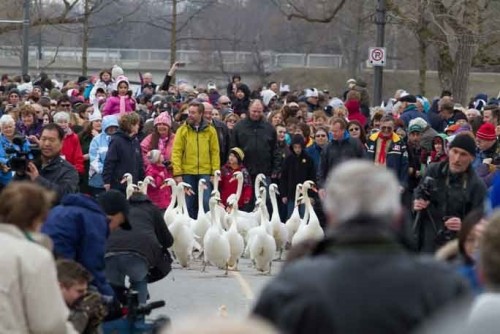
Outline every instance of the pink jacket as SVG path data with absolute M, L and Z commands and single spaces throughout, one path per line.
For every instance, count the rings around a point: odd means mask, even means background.
M 148 185 L 148 189 L 147 193 L 149 197 L 154 204 L 161 209 L 167 208 L 171 201 L 171 187 L 165 187 L 161 189 L 162 184 L 165 179 L 173 176 L 163 165 L 150 164 L 146 170 L 146 176 L 150 176 L 154 179 L 154 183 L 155 187 Z
M 173 132 L 165 143 L 165 139 L 160 139 L 158 145 L 159 147 L 152 149 L 159 149 L 162 155 L 163 161 L 170 161 L 172 152 L 175 135 L 174 136 Z M 150 151 L 149 147 L 152 139 L 152 133 L 151 135 L 146 136 L 140 144 L 143 158 L 144 167 L 145 171 L 150 164 L 147 155 Z
M 136 101 L 132 98 L 127 95 L 123 97 L 117 96 L 110 96 L 106 101 L 103 111 L 102 116 L 113 115 L 123 113 L 128 113 L 136 111 Z M 126 99 L 124 104 L 125 110 L 120 110 L 120 99 L 122 98 Z

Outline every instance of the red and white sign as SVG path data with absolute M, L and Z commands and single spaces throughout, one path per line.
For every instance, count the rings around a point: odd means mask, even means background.
M 386 51 L 384 47 L 370 47 L 369 50 L 369 63 L 373 66 L 385 66 L 386 62 Z

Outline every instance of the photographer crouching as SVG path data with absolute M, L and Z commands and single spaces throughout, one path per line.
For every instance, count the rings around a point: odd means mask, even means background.
M 475 158 L 476 148 L 475 140 L 468 134 L 458 134 L 450 144 L 448 161 L 431 164 L 419 185 L 415 190 L 415 199 L 413 205 L 416 215 L 414 223 L 414 231 L 416 235 L 418 251 L 431 253 L 447 242 L 455 238 L 461 227 L 462 219 L 473 209 L 483 206 L 486 194 L 486 187 L 470 165 Z

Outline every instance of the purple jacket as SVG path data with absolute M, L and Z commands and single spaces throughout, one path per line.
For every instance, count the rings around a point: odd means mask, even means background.
M 25 136 L 29 136 L 33 135 L 37 137 L 38 138 L 40 138 L 43 126 L 43 121 L 41 120 L 35 120 L 35 123 L 33 124 L 29 127 L 25 126 L 23 122 L 18 122 L 16 125 L 16 131 L 21 135 Z

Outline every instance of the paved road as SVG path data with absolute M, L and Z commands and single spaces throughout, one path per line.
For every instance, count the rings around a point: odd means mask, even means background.
M 177 319 L 192 315 L 215 315 L 225 312 L 232 317 L 243 317 L 248 314 L 261 290 L 269 280 L 278 273 L 283 263 L 279 262 L 273 262 L 272 275 L 263 274 L 250 267 L 250 261 L 246 259 L 241 259 L 238 271 L 230 271 L 228 276 L 224 276 L 224 271 L 213 267 L 207 267 L 205 272 L 201 272 L 201 261 L 192 262 L 190 269 L 184 269 L 174 262 L 173 271 L 164 279 L 149 286 L 151 301 L 162 299 L 166 301 L 166 306 L 153 312 L 152 317 L 159 314 L 167 314 L 173 321 Z

